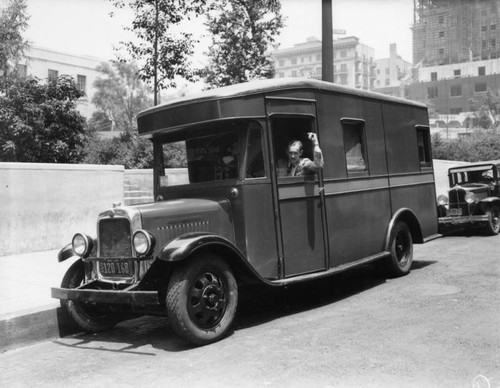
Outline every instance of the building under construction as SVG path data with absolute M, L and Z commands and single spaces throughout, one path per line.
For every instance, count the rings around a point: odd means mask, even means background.
M 413 64 L 421 66 L 432 66 L 491 59 L 500 58 L 500 0 L 414 0 L 413 51 Z

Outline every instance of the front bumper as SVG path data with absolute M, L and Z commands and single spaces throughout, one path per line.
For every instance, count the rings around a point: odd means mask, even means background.
M 51 295 L 53 298 L 65 300 L 73 300 L 83 302 L 87 302 L 107 304 L 116 304 L 134 306 L 159 306 L 160 304 L 157 291 L 135 291 L 125 290 L 121 291 L 117 290 L 78 289 L 57 288 L 51 288 Z
M 472 215 L 470 216 L 455 216 L 439 217 L 438 221 L 440 225 L 458 225 L 462 224 L 483 223 L 489 221 L 489 217 L 486 215 Z

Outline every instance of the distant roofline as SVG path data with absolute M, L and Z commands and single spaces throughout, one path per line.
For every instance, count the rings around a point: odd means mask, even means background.
M 138 118 L 151 113 L 172 107 L 211 100 L 218 100 L 234 98 L 268 92 L 298 89 L 307 89 L 324 90 L 390 102 L 419 107 L 426 108 L 426 105 L 419 102 L 382 94 L 376 92 L 359 89 L 351 88 L 328 82 L 304 78 L 279 78 L 253 81 L 204 91 L 189 96 L 181 97 L 157 106 L 144 110 L 138 114 Z
M 93 56 L 89 55 L 80 55 L 73 53 L 58 50 L 37 45 L 31 44 L 25 51 L 25 53 L 29 52 L 31 48 L 42 51 L 68 56 L 86 59 L 102 62 L 109 62 L 112 60 Z

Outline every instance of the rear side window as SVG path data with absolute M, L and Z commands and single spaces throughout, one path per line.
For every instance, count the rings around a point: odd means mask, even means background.
M 430 130 L 428 126 L 416 126 L 417 144 L 418 151 L 418 155 L 420 167 L 431 167 L 432 165 L 431 161 L 432 157 L 431 152 L 431 147 Z
M 366 155 L 365 124 L 364 120 L 356 119 L 342 119 L 341 121 L 343 133 L 343 140 L 348 176 L 355 175 L 359 175 L 359 173 L 368 172 L 368 165 Z

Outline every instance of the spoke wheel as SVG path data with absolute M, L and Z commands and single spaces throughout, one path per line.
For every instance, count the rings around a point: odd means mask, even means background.
M 218 340 L 227 334 L 236 313 L 238 294 L 237 283 L 229 266 L 218 256 L 211 254 L 203 254 L 192 258 L 177 267 L 169 281 L 166 301 L 167 311 L 172 328 L 181 338 L 195 345 L 204 345 Z
M 500 210 L 498 206 L 491 206 L 491 207 L 487 209 L 486 214 L 488 216 L 488 220 L 486 226 L 486 232 L 491 235 L 495 235 L 499 234 L 500 230 Z

